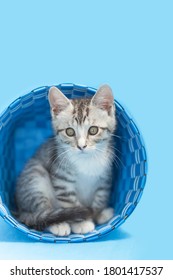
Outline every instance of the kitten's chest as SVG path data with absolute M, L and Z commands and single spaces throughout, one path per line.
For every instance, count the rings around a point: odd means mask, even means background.
M 94 161 L 89 158 L 86 161 L 85 157 L 82 161 L 78 160 L 76 166 L 76 184 L 75 186 L 76 190 L 76 194 L 80 202 L 86 206 L 91 206 L 92 202 L 93 202 L 96 190 L 100 187 L 101 179 L 104 175 L 106 173 L 107 167 L 102 164 L 101 165 L 99 161 Z
M 99 186 L 99 181 L 98 177 L 94 176 L 90 176 L 85 174 L 78 174 L 78 178 L 77 178 L 75 187 L 76 191 L 76 194 L 80 202 L 86 206 L 91 206 L 96 191 Z

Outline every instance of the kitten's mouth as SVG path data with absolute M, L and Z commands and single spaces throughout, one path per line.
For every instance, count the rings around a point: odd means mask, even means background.
M 78 150 L 79 154 L 85 155 L 83 154 L 87 155 L 88 153 L 88 151 L 84 150 L 79 150 L 79 152 Z
M 77 153 L 79 156 L 82 155 L 89 155 L 90 153 L 89 154 L 89 149 L 78 149 L 77 147 Z

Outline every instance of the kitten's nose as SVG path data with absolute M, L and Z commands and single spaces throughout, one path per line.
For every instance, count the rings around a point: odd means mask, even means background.
M 81 137 L 78 138 L 77 145 L 78 149 L 83 150 L 87 147 L 86 142 L 86 138 L 81 136 Z
M 83 150 L 87 147 L 87 145 L 81 146 L 77 145 L 78 149 Z

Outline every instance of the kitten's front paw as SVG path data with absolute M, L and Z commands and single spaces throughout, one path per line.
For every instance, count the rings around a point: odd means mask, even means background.
M 111 208 L 106 208 L 99 213 L 96 218 L 96 222 L 99 224 L 103 224 L 109 221 L 114 215 L 114 209 L 110 207 Z
M 85 234 L 89 232 L 91 232 L 95 229 L 95 225 L 92 221 L 88 220 L 85 221 L 72 223 L 71 226 L 72 232 L 78 234 Z
M 61 223 L 52 225 L 47 228 L 47 230 L 57 236 L 66 236 L 70 234 L 71 233 L 71 229 L 69 224 L 65 222 L 63 222 Z

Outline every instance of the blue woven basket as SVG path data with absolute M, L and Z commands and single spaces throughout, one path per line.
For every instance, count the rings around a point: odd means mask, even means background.
M 73 242 L 88 241 L 96 239 L 108 233 L 122 224 L 133 211 L 138 203 L 142 195 L 146 180 L 147 166 L 145 147 L 139 131 L 133 120 L 129 116 L 122 106 L 116 100 L 116 111 L 118 123 L 118 128 L 116 132 L 116 146 L 118 150 L 117 155 L 120 159 L 117 162 L 118 167 L 115 167 L 115 175 L 116 179 L 112 189 L 111 202 L 115 209 L 115 215 L 108 223 L 101 226 L 97 226 L 94 232 L 82 235 L 76 234 L 72 234 L 66 237 L 57 237 L 49 233 L 40 232 L 31 229 L 17 221 L 11 213 L 15 209 L 14 196 L 14 192 L 16 179 L 23 168 L 26 162 L 35 152 L 40 145 L 48 138 L 52 136 L 50 112 L 49 106 L 47 98 L 49 86 L 36 89 L 14 101 L 0 116 L 0 208 L 0 216 L 11 225 L 31 237 L 37 240 L 52 242 Z M 75 98 L 91 96 L 97 91 L 93 88 L 71 84 L 61 84 L 57 87 L 69 98 Z

